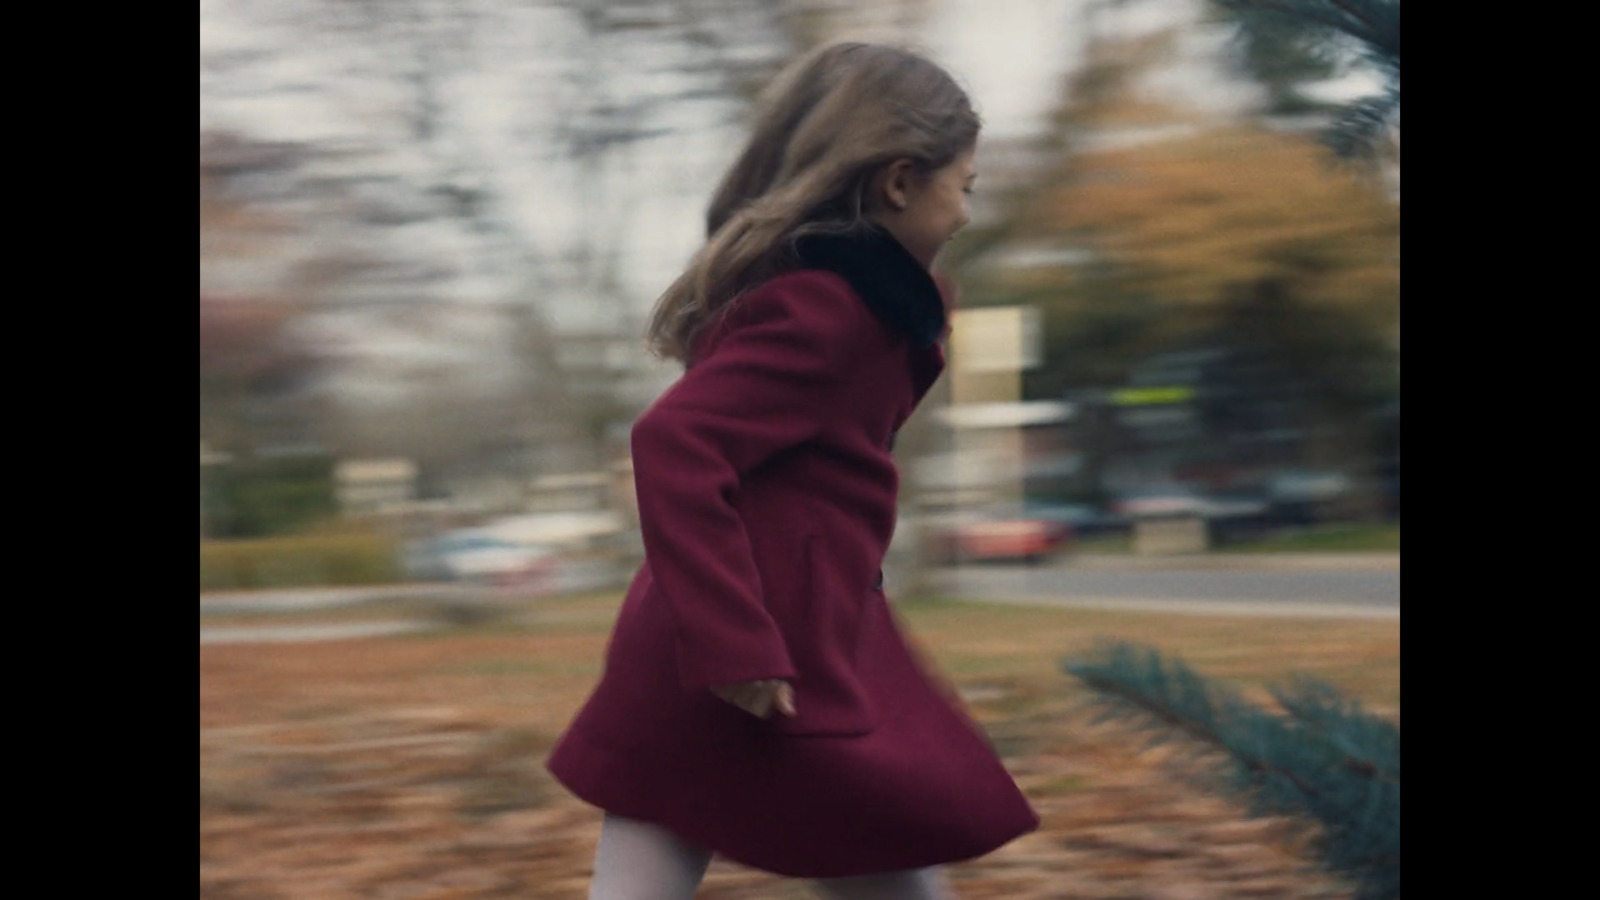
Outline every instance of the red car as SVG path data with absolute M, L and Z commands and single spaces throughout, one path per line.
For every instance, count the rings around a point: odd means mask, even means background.
M 1076 539 L 1071 526 L 1063 522 L 1024 517 L 994 517 L 962 520 L 935 526 L 931 535 L 932 547 L 935 557 L 944 562 L 955 563 L 997 560 L 1019 560 L 1035 565 L 1053 554 L 1071 547 Z

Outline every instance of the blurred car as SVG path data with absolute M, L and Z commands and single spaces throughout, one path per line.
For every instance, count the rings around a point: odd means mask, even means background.
M 1257 516 L 1266 512 L 1270 506 L 1268 498 L 1247 494 L 1207 494 L 1186 485 L 1169 484 L 1133 490 L 1120 495 L 1113 505 L 1113 511 L 1128 519 L 1178 517 L 1189 516 L 1212 520 Z
M 1379 488 L 1382 494 L 1384 515 L 1390 519 L 1398 520 L 1400 516 L 1400 461 L 1398 455 L 1390 459 L 1383 461 L 1378 468 Z
M 625 529 L 625 524 L 621 516 L 612 511 L 592 510 L 584 511 L 550 512 L 505 516 L 484 524 L 477 531 L 508 543 L 574 551 L 580 551 L 600 547 Z
M 1075 534 L 1070 524 L 1036 516 L 1018 515 L 971 514 L 929 524 L 929 545 L 934 558 L 943 563 L 955 563 L 1010 560 L 1037 564 L 1054 554 L 1071 548 L 1075 541 Z
M 1130 528 L 1128 519 L 1123 515 L 1102 510 L 1095 505 L 1084 503 L 1062 504 L 1028 501 L 1023 508 L 1024 518 L 1037 519 L 1064 524 L 1070 528 L 1075 539 L 1081 539 L 1105 534 L 1124 533 Z
M 1203 503 L 1197 492 L 1182 485 L 1170 484 L 1136 489 L 1119 493 L 1111 503 L 1112 512 L 1131 522 L 1142 519 L 1193 516 L 1201 516 Z
M 1340 472 L 1311 470 L 1287 470 L 1273 477 L 1267 484 L 1267 493 L 1276 521 L 1291 525 L 1312 525 L 1335 516 L 1339 504 L 1348 499 L 1354 491 L 1354 483 Z
M 541 587 L 550 583 L 559 557 L 551 548 L 509 542 L 476 529 L 448 533 L 413 546 L 405 555 L 405 566 L 409 577 L 420 580 L 457 581 L 507 587 Z
M 1114 511 L 1129 522 L 1176 518 L 1194 518 L 1204 521 L 1209 540 L 1213 544 L 1222 544 L 1264 536 L 1274 524 L 1275 508 L 1269 496 L 1251 492 L 1238 492 L 1207 494 L 1183 484 L 1166 484 L 1123 493 L 1113 505 Z

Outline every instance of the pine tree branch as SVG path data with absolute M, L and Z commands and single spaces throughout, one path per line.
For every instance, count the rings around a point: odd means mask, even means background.
M 1092 662 L 1064 661 L 1063 669 L 1086 683 L 1108 707 L 1130 711 L 1226 753 L 1235 779 L 1229 786 L 1251 800 L 1258 812 L 1288 813 L 1319 824 L 1314 843 L 1327 866 L 1359 879 L 1361 900 L 1393 900 L 1399 896 L 1399 738 L 1396 726 L 1362 711 L 1359 704 L 1320 682 L 1302 679 L 1293 690 L 1273 690 L 1288 716 L 1273 714 L 1246 702 L 1225 685 L 1210 683 L 1179 660 L 1165 660 L 1153 649 L 1113 642 Z
M 1384 72 L 1389 85 L 1382 95 L 1364 98 L 1346 106 L 1322 140 L 1337 156 L 1347 160 L 1375 156 L 1377 144 L 1399 106 L 1400 49 L 1399 0 L 1214 0 L 1220 7 L 1234 12 L 1238 24 L 1256 41 L 1272 41 L 1328 47 L 1333 45 L 1320 31 L 1328 30 L 1355 40 L 1361 45 L 1360 55 Z
M 1231 747 L 1217 731 L 1166 706 L 1161 705 L 1111 678 L 1092 675 L 1079 675 L 1087 684 L 1105 693 L 1130 703 L 1186 733 L 1207 743 L 1228 749 L 1236 761 L 1254 773 L 1282 775 L 1310 798 L 1323 800 L 1325 795 L 1293 772 L 1269 763 Z
M 1097 673 L 1091 666 L 1078 664 L 1069 666 L 1069 672 L 1103 693 L 1126 702 L 1154 716 L 1161 721 L 1207 743 L 1227 749 L 1247 768 L 1256 772 L 1281 774 L 1313 798 L 1321 799 L 1324 795 L 1294 773 L 1237 749 L 1218 730 L 1167 705 L 1108 674 Z M 1399 776 L 1386 774 L 1374 763 L 1345 752 L 1338 764 L 1347 770 L 1379 782 L 1399 786 Z M 1246 713 L 1235 711 L 1235 717 L 1245 714 L 1262 715 L 1257 710 Z
M 1340 763 L 1344 768 L 1377 781 L 1397 786 L 1401 783 L 1398 778 L 1381 773 L 1376 765 L 1368 761 L 1355 758 L 1347 758 Z
M 1325 683 L 1309 679 L 1300 679 L 1295 690 L 1275 689 L 1272 693 L 1280 705 L 1309 731 L 1332 736 L 1345 754 L 1344 766 L 1366 774 L 1369 770 L 1374 779 L 1399 786 L 1399 731 L 1392 725 L 1365 714 L 1358 704 L 1346 699 Z M 1340 734 L 1353 728 L 1366 740 L 1369 756 L 1392 756 L 1392 765 L 1381 765 L 1351 749 Z
M 1375 23 L 1371 20 L 1361 15 L 1347 4 L 1341 0 L 1327 0 L 1331 5 L 1343 12 L 1348 16 L 1357 20 L 1365 25 L 1370 29 L 1375 28 Z
M 1334 29 L 1342 32 L 1349 33 L 1348 23 L 1302 6 L 1276 2 L 1272 0 L 1219 0 L 1223 5 L 1233 8 L 1250 11 L 1270 12 Z

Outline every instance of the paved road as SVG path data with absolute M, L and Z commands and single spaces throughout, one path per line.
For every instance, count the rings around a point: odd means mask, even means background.
M 429 600 L 468 599 L 482 595 L 484 590 L 449 584 L 404 584 L 366 587 L 297 587 L 202 594 L 199 601 L 200 611 L 222 613 L 265 612 L 286 613 L 347 607 L 372 602 L 394 600 Z
M 1212 557 L 1190 560 L 1072 560 L 1045 567 L 1007 566 L 976 566 L 940 571 L 933 582 L 944 595 L 990 601 L 1107 609 L 1184 612 L 1232 615 L 1288 615 L 1396 619 L 1400 609 L 1400 575 L 1397 557 L 1370 557 L 1337 559 L 1283 558 L 1275 560 L 1232 560 Z
M 199 644 L 280 643 L 298 643 L 314 641 L 344 640 L 418 632 L 435 627 L 432 623 L 420 621 L 376 621 L 339 624 L 294 626 L 219 627 L 201 627 Z
M 1132 557 L 1077 557 L 1044 566 L 973 566 L 935 572 L 931 584 L 945 596 L 997 603 L 1164 613 L 1398 620 L 1400 613 L 1400 569 L 1398 556 L 1266 555 L 1255 557 L 1204 556 L 1143 559 Z M 275 612 L 286 613 L 347 606 L 387 599 L 463 600 L 481 596 L 481 592 L 453 585 L 401 585 L 367 588 L 316 588 L 201 595 L 201 613 Z M 201 626 L 201 644 L 267 641 L 333 640 L 390 634 L 430 627 L 421 622 L 371 622 L 308 626 Z

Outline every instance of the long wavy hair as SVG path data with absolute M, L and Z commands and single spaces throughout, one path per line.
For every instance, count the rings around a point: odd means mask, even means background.
M 849 233 L 867 226 L 868 189 L 875 175 L 895 160 L 908 159 L 922 175 L 944 167 L 975 144 L 981 125 L 967 95 L 947 72 L 918 54 L 888 46 L 847 42 L 820 47 L 791 64 L 776 78 L 759 101 L 751 138 L 714 193 L 707 215 L 707 239 L 682 274 L 657 301 L 648 332 L 650 348 L 659 356 L 687 361 L 697 335 L 741 293 L 795 265 L 794 241 L 811 233 Z

